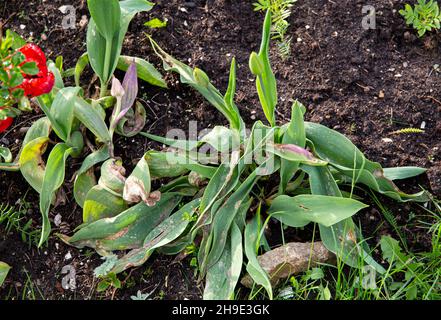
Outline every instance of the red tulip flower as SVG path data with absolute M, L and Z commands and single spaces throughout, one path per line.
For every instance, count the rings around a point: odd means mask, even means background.
M 25 56 L 25 61 L 22 63 L 35 62 L 39 69 L 39 73 L 33 76 L 24 74 L 24 80 L 22 84 L 16 88 L 23 88 L 25 96 L 32 97 L 36 97 L 50 92 L 54 86 L 55 80 L 54 74 L 48 70 L 46 62 L 47 62 L 45 55 L 41 49 L 37 45 L 33 44 L 27 44 L 18 50 Z
M 0 120 L 0 133 L 2 133 L 8 129 L 12 124 L 13 122 L 13 118 L 9 117 L 3 120 Z M 4 108 L 0 107 L 0 110 Z

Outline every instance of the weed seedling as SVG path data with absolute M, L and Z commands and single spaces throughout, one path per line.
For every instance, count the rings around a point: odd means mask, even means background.
M 437 1 L 418 0 L 418 3 L 412 8 L 411 4 L 406 4 L 404 9 L 400 10 L 399 12 L 405 19 L 407 25 L 412 25 L 414 29 L 416 29 L 420 38 L 428 31 L 436 30 L 440 28 L 441 15 Z

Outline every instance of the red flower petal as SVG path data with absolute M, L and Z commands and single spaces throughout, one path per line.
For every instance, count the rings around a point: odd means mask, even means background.
M 26 59 L 25 62 L 35 62 L 39 67 L 46 67 L 46 58 L 44 53 L 41 48 L 36 45 L 31 43 L 32 44 L 28 44 L 17 50 L 19 51 L 24 55 Z
M 47 61 L 44 53 L 41 48 L 34 44 L 27 44 L 18 50 L 25 56 L 25 60 L 22 64 L 29 62 L 35 62 L 39 69 L 39 73 L 33 76 L 29 75 L 23 74 L 24 80 L 22 84 L 17 87 L 23 89 L 25 96 L 32 97 L 36 97 L 50 92 L 54 86 L 55 80 L 53 73 L 49 72 L 46 63 Z
M 2 133 L 8 129 L 12 124 L 14 119 L 9 117 L 4 120 L 0 120 L 0 133 Z
M 48 72 L 45 77 L 37 78 L 25 78 L 22 84 L 17 88 L 21 88 L 25 91 L 24 95 L 32 97 L 37 97 L 41 95 L 49 93 L 52 89 L 55 83 L 55 78 L 52 72 Z

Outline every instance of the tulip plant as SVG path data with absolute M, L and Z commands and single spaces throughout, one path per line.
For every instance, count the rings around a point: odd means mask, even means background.
M 167 87 L 161 75 L 151 64 L 142 59 L 121 55 L 123 41 L 130 22 L 137 13 L 152 10 L 153 4 L 145 0 L 88 0 L 88 5 L 91 15 L 87 36 L 87 52 L 81 56 L 74 70 L 64 72 L 51 61 L 47 62 L 42 52 L 34 45 L 18 46 L 11 40 L 1 43 L 7 48 L 21 47 L 13 57 L 8 71 L 10 79 L 13 75 L 24 81 L 13 80 L 5 83 L 6 90 L 15 98 L 23 97 L 34 97 L 45 116 L 35 122 L 26 133 L 21 149 L 15 159 L 7 148 L 0 148 L 0 170 L 20 171 L 29 184 L 40 194 L 40 208 L 43 224 L 39 246 L 43 245 L 49 237 L 51 229 L 49 215 L 50 207 L 59 203 L 65 196 L 63 192 L 66 164 L 70 157 L 83 159 L 82 166 L 75 174 L 74 195 L 77 202 L 84 210 L 84 223 L 97 219 L 114 215 L 135 202 L 144 201 L 152 206 L 158 199 L 158 193 L 150 192 L 150 178 L 140 181 L 149 172 L 142 171 L 144 163 L 142 161 L 123 187 L 118 177 L 121 172 L 121 160 L 114 155 L 113 137 L 115 133 L 124 136 L 133 136 L 143 129 L 146 119 L 145 108 L 135 100 L 138 92 L 138 77 L 154 85 Z M 89 96 L 80 85 L 80 75 L 89 63 L 100 79 L 101 87 L 100 97 Z M 75 75 L 75 86 L 66 87 L 63 78 L 67 74 Z M 117 68 L 127 72 L 122 83 L 112 75 Z M 97 183 L 94 171 L 94 167 L 101 163 L 102 174 Z M 106 110 L 113 107 L 109 125 L 106 122 Z M 5 80 L 8 73 L 4 72 L 0 74 Z M 113 83 L 111 92 L 107 89 L 111 82 Z M 44 155 L 48 151 L 47 162 Z
M 79 248 L 90 247 L 108 259 L 96 270 L 95 274 L 113 276 L 131 267 L 142 265 L 156 251 L 166 254 L 176 254 L 190 247 L 198 247 L 198 261 L 201 279 L 205 279 L 204 299 L 231 299 L 245 263 L 246 269 L 256 284 L 265 288 L 270 298 L 273 297 L 269 276 L 258 263 L 257 254 L 269 249 L 264 230 L 268 224 L 277 221 L 286 227 L 299 228 L 311 223 L 318 223 L 321 239 L 325 246 L 349 266 L 358 267 L 361 261 L 384 273 L 384 269 L 369 255 L 369 249 L 352 217 L 367 206 L 353 197 L 354 186 L 358 184 L 401 202 L 412 201 L 427 201 L 427 193 L 407 194 L 399 190 L 392 180 L 411 177 L 423 173 L 424 169 L 413 167 L 383 169 L 380 164 L 367 159 L 360 150 L 343 135 L 322 125 L 304 121 L 305 108 L 299 101 L 293 104 L 290 123 L 276 125 L 277 85 L 269 60 L 271 25 L 271 14 L 268 10 L 264 24 L 260 52 L 250 54 L 250 69 L 256 80 L 257 91 L 268 125 L 257 120 L 249 133 L 234 101 L 236 86 L 236 61 L 232 61 L 228 89 L 224 95 L 214 87 L 206 73 L 197 68 L 193 69 L 169 55 L 150 39 L 155 52 L 163 61 L 165 70 L 180 73 L 181 82 L 189 85 L 203 95 L 229 121 L 229 127 L 218 126 L 199 140 L 170 139 L 142 132 L 144 136 L 170 146 L 166 151 L 147 151 L 130 176 L 126 178 L 122 163 L 114 159 L 107 160 L 101 168 L 102 174 L 99 182 L 93 188 L 94 178 L 89 169 L 91 165 L 106 159 L 101 149 L 85 160 L 77 178 L 78 194 L 84 208 L 84 222 L 73 236 L 59 235 L 65 242 Z M 119 101 L 115 110 L 124 110 L 124 89 L 117 82 L 112 90 Z M 150 180 L 170 178 L 169 182 L 155 192 L 151 192 Z M 217 152 L 217 157 L 209 157 L 203 152 L 207 147 Z M 84 190 L 90 190 L 85 197 Z

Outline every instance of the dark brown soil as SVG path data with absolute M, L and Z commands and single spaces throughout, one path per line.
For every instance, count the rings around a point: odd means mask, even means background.
M 293 42 L 292 55 L 287 61 L 281 60 L 273 47 L 272 59 L 279 85 L 278 119 L 282 123 L 287 122 L 293 98 L 308 106 L 308 120 L 324 124 L 345 134 L 371 159 L 382 163 L 385 167 L 414 165 L 429 168 L 428 176 L 404 182 L 400 186 L 406 191 L 417 191 L 420 186 L 431 191 L 437 196 L 441 196 L 441 103 L 440 74 L 434 66 L 441 63 L 441 54 L 436 33 L 421 40 L 415 37 L 397 12 L 405 1 L 389 0 L 373 0 L 368 3 L 377 9 L 377 26 L 375 30 L 363 30 L 362 25 L 364 0 L 298 0 L 290 20 Z M 231 58 L 235 56 L 238 62 L 238 89 L 236 100 L 245 121 L 250 124 L 256 119 L 264 120 L 248 65 L 249 52 L 258 50 L 263 16 L 253 11 L 251 1 L 232 0 L 158 1 L 151 13 L 138 15 L 131 25 L 123 50 L 124 54 L 143 57 L 161 67 L 142 32 L 151 32 L 155 40 L 176 58 L 205 70 L 221 91 L 226 89 Z M 92 270 L 101 262 L 97 254 L 89 255 L 64 245 L 53 236 L 47 248 L 38 251 L 21 242 L 17 234 L 6 234 L 0 225 L 0 259 L 14 267 L 5 289 L 0 290 L 0 297 L 10 296 L 21 297 L 26 283 L 26 269 L 34 284 L 46 299 L 67 299 L 104 298 L 127 299 L 138 290 L 147 293 L 155 289 L 154 298 L 200 298 L 201 290 L 195 282 L 188 259 L 179 264 L 171 264 L 174 258 L 155 256 L 142 267 L 135 270 L 125 283 L 126 289 L 97 294 Z M 52 59 L 63 54 L 66 67 L 72 67 L 85 49 L 85 29 L 65 30 L 61 28 L 62 14 L 58 9 L 65 2 L 58 0 L 48 2 L 12 0 L 0 5 L 1 20 L 11 17 L 7 25 L 27 38 L 31 35 Z M 208 128 L 226 122 L 217 112 L 195 92 L 177 82 L 178 78 L 170 73 L 166 77 L 170 86 L 169 90 L 160 90 L 144 84 L 140 91 L 148 112 L 148 121 L 145 130 L 162 135 L 172 128 L 187 129 L 189 120 L 197 120 L 199 128 Z M 26 194 L 26 200 L 35 206 L 28 214 L 39 227 L 38 197 L 18 174 L 0 173 L 0 201 L 13 205 Z M 382 234 L 394 233 L 376 207 L 372 206 L 359 215 L 365 234 L 373 237 L 374 244 Z M 116 152 L 128 162 L 134 161 L 150 148 L 159 146 L 142 137 L 118 140 Z M 71 232 L 81 221 L 81 213 L 71 201 L 51 211 L 51 219 L 58 213 L 62 214 L 64 232 Z M 405 225 L 412 214 L 421 218 L 422 212 L 416 205 L 402 205 L 380 198 L 397 218 L 399 225 Z M 17 152 L 22 136 L 17 129 L 28 125 L 39 115 L 34 113 L 6 134 L 0 135 L 0 142 Z M 413 228 L 411 224 L 403 229 L 413 250 L 425 249 L 431 244 L 424 230 Z M 71 263 L 77 270 L 77 291 L 64 291 L 61 287 L 61 267 Z M 152 17 L 169 19 L 168 28 L 152 31 L 142 25 Z M 397 130 L 409 127 L 419 128 L 425 122 L 425 134 L 391 134 Z M 84 1 L 70 1 L 77 9 L 77 21 L 88 12 Z M 89 86 L 90 73 L 84 76 L 84 87 Z M 78 167 L 78 163 L 71 163 L 70 176 Z M 304 239 L 302 233 L 290 235 L 294 239 Z M 72 260 L 63 260 L 69 251 L 72 256 Z M 66 190 L 69 194 L 71 187 L 68 183 Z

